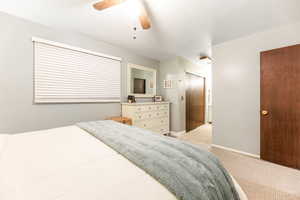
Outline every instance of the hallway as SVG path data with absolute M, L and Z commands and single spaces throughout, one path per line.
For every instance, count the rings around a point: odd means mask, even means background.
M 180 137 L 182 139 L 191 142 L 191 143 L 203 145 L 203 144 L 210 145 L 212 144 L 212 125 L 210 124 L 205 124 L 187 133 Z

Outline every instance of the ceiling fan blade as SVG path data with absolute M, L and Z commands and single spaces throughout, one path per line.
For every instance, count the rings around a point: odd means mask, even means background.
M 149 17 L 145 9 L 146 8 L 141 8 L 141 13 L 139 17 L 140 22 L 143 29 L 146 30 L 151 28 L 151 22 Z
M 94 4 L 93 7 L 97 10 L 103 10 L 111 7 L 122 3 L 126 1 L 127 0 L 104 0 L 100 2 Z

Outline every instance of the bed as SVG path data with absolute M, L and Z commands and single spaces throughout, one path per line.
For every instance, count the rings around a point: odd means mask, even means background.
M 49 130 L 45 130 L 14 135 L 8 135 L 0 134 L 0 200 L 97 200 L 101 199 L 112 200 L 142 200 L 176 200 L 177 198 L 167 189 L 155 179 L 124 157 L 92 135 L 77 126 L 68 126 Z M 246 196 L 239 185 L 234 181 L 235 187 L 239 195 L 241 200 L 247 200 Z

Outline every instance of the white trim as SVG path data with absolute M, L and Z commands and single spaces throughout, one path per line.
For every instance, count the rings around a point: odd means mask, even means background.
M 136 97 L 145 98 L 151 98 L 155 96 L 156 95 L 157 85 L 157 70 L 155 69 L 143 66 L 130 63 L 128 63 L 127 68 L 127 91 L 128 95 L 132 95 Z M 153 92 L 154 90 L 153 94 L 137 94 L 131 93 L 131 70 L 132 68 L 136 69 L 140 69 L 141 70 L 153 72 Z
M 201 73 L 198 73 L 187 70 L 185 70 L 185 73 L 188 73 L 193 75 L 203 77 L 201 78 L 206 78 L 206 75 Z
M 46 44 L 58 47 L 69 49 L 81 52 L 98 56 L 111 59 L 113 60 L 122 61 L 122 58 L 109 55 L 96 52 L 85 49 L 78 47 L 73 46 L 61 43 L 47 40 L 36 37 L 32 37 L 32 42 L 37 42 Z
M 186 133 L 186 131 L 174 132 L 176 131 L 170 131 L 170 135 L 175 137 L 179 137 Z
M 245 152 L 230 148 L 219 145 L 212 144 L 211 146 L 217 148 L 233 152 L 247 156 L 249 156 L 255 158 L 260 159 L 260 155 L 253 154 Z

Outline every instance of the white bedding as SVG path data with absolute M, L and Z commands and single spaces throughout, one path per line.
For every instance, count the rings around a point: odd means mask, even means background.
M 6 134 L 0 134 L 0 161 L 1 159 L 1 154 L 6 144 L 8 137 L 8 135 Z
M 11 136 L 4 136 L 0 137 L 0 200 L 97 200 L 101 199 L 108 200 L 176 200 L 175 196 L 166 189 L 162 185 L 122 156 L 83 130 L 75 126 L 70 126 L 56 129 L 27 133 Z M 247 199 L 240 187 L 236 184 L 237 189 L 240 195 L 242 200 Z

